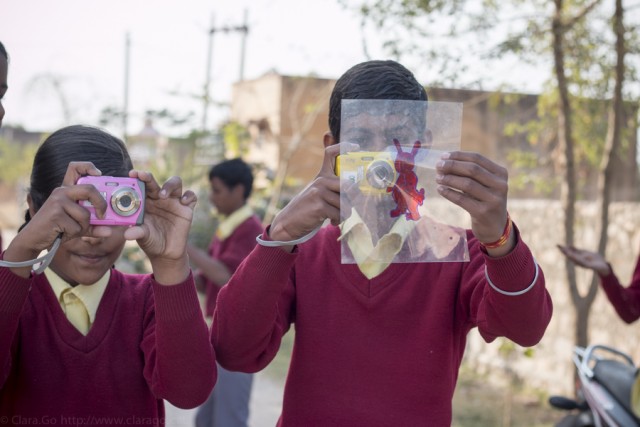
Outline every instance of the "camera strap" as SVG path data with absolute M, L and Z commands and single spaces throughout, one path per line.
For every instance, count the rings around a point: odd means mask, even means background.
M 59 234 L 54 241 L 52 246 L 50 250 L 43 256 L 32 260 L 27 261 L 13 262 L 8 261 L 0 260 L 0 267 L 16 268 L 34 266 L 39 263 L 41 264 L 32 270 L 36 274 L 41 274 L 48 267 L 56 253 L 61 243 L 61 234 Z

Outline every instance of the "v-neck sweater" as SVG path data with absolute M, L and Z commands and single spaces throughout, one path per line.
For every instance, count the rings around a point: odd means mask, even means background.
M 470 230 L 466 232 L 471 262 L 427 263 L 394 263 L 378 276 L 369 281 L 354 264 L 341 264 L 338 227 L 328 226 L 291 254 L 277 248 L 257 246 L 241 265 L 219 295 L 212 330 L 212 338 L 218 362 L 227 369 L 254 372 L 263 369 L 276 355 L 283 335 L 295 323 L 295 339 L 285 390 L 279 426 L 306 426 L 325 425 L 358 427 L 393 426 L 450 426 L 452 414 L 451 404 L 468 332 L 476 326 L 486 342 L 504 336 L 523 346 L 533 346 L 540 340 L 551 318 L 552 306 L 541 269 L 536 278 L 536 263 L 528 248 L 520 238 L 514 250 L 504 257 L 492 258 L 485 254 Z M 485 278 L 485 267 L 493 283 L 504 292 L 518 292 L 532 285 L 528 291 L 516 296 L 505 295 L 492 288 Z
M 94 324 L 85 337 L 67 320 L 44 274 L 25 279 L 14 274 L 7 268 L 0 268 L 0 415 L 7 416 L 8 425 L 21 424 L 27 419 L 39 424 L 76 425 L 108 425 L 125 424 L 164 425 L 163 398 L 182 408 L 196 407 L 208 397 L 216 379 L 215 360 L 191 275 L 182 283 L 171 286 L 159 285 L 151 275 L 134 275 L 112 270 L 110 279 L 99 306 Z

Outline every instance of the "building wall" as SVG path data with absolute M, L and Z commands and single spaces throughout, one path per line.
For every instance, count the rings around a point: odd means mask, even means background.
M 236 83 L 233 89 L 231 119 L 249 127 L 254 142 L 247 157 L 248 162 L 262 163 L 275 172 L 285 159 L 290 159 L 288 166 L 289 183 L 302 186 L 312 180 L 321 165 L 324 151 L 322 137 L 328 128 L 328 100 L 334 84 L 333 80 L 304 77 L 292 77 L 275 74 L 268 74 L 258 79 Z

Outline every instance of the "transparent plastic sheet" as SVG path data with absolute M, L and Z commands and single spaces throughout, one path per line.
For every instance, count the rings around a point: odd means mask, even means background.
M 449 262 L 470 261 L 465 230 L 469 225 L 468 212 L 438 195 L 435 168 L 443 153 L 460 149 L 462 113 L 462 103 L 392 100 L 343 100 L 341 108 L 341 153 L 336 163 L 336 171 L 341 178 L 341 248 L 343 264 L 378 264 L 428 262 Z M 360 146 L 353 151 L 345 143 L 353 143 Z

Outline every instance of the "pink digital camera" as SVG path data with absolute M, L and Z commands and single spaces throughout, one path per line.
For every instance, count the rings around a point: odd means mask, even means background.
M 142 225 L 144 217 L 145 183 L 135 178 L 102 176 L 85 176 L 78 179 L 77 184 L 93 184 L 107 202 L 107 208 L 103 219 L 97 218 L 94 207 L 88 200 L 81 200 L 78 203 L 90 211 L 90 224 L 95 225 Z

